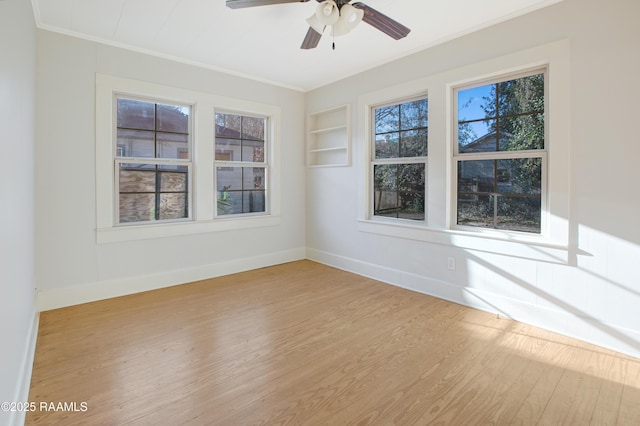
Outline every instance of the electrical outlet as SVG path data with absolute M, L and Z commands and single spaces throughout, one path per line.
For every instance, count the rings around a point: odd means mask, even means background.
M 456 265 L 455 258 L 453 257 L 448 257 L 447 260 L 447 268 L 450 270 L 454 270 L 456 269 Z

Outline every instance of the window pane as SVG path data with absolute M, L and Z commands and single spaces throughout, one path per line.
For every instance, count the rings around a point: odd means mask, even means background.
M 403 165 L 398 165 L 398 187 L 399 193 L 398 206 L 399 208 L 398 217 L 401 218 L 417 220 L 424 220 L 425 216 L 424 206 L 425 207 L 425 164 L 405 164 Z
M 480 227 L 494 227 L 494 196 L 490 195 L 459 194 L 458 199 L 457 224 L 462 225 Z
M 157 130 L 161 131 L 188 134 L 189 132 L 189 121 L 190 107 L 157 104 Z
M 541 200 L 539 196 L 529 197 L 519 197 L 499 196 L 497 199 L 498 209 L 496 221 L 496 228 L 500 229 L 533 233 L 541 233 Z
M 495 117 L 495 85 L 492 84 L 479 87 L 458 91 L 458 121 L 465 121 L 476 120 Z
M 218 190 L 217 211 L 218 215 L 238 214 L 242 213 L 242 191 Z
M 374 165 L 374 215 L 417 220 L 424 220 L 425 192 L 425 164 L 401 164 L 399 165 Z
M 155 167 L 151 165 L 144 165 L 122 164 L 119 171 L 119 189 L 120 193 L 126 193 L 155 192 L 156 184 Z
M 247 117 L 242 117 L 242 138 L 252 140 L 264 141 L 265 118 Z
M 385 190 L 391 190 L 395 192 L 397 189 L 397 173 L 398 165 L 374 165 L 374 185 L 376 189 Z
M 375 133 L 380 134 L 392 132 L 396 132 L 400 130 L 399 123 L 399 107 L 396 105 L 393 106 L 385 107 L 375 109 Z
M 217 178 L 218 206 L 218 215 L 237 214 L 243 213 L 262 212 L 266 211 L 265 191 L 266 185 L 266 168 L 262 167 L 218 167 L 216 174 Z
M 400 106 L 400 130 L 409 130 L 413 129 L 426 128 L 428 124 L 427 121 L 427 111 L 428 107 L 427 98 L 405 103 Z
M 243 213 L 264 212 L 266 211 L 265 206 L 265 191 L 243 191 Z
M 128 157 L 151 158 L 155 157 L 155 139 L 154 132 L 123 129 L 117 129 L 117 145 L 118 149 L 116 153 L 118 157 Z
M 243 140 L 242 145 L 242 161 L 251 162 L 264 162 L 264 141 L 257 141 Z
M 463 123 L 458 123 L 458 145 L 459 153 L 490 152 L 495 152 L 497 148 L 496 120 L 484 120 L 475 122 Z
M 497 88 L 498 92 L 499 116 L 506 116 L 544 110 L 544 74 L 539 74 L 531 76 L 498 83 Z
M 497 192 L 503 194 L 541 194 L 541 188 L 542 158 L 531 158 L 527 159 L 519 159 L 497 160 Z
M 216 124 L 215 133 L 216 137 L 241 139 L 241 116 L 237 115 L 219 113 L 215 113 L 215 126 Z
M 400 134 L 399 157 L 418 157 L 427 155 L 427 130 L 424 129 L 416 130 L 404 131 Z
M 537 158 L 523 159 L 463 161 L 458 161 L 458 202 L 457 223 L 461 225 L 485 227 L 508 230 L 539 233 L 541 218 L 541 174 L 542 158 Z
M 189 154 L 188 150 L 189 144 L 189 136 L 185 134 L 163 133 L 157 132 L 157 149 L 156 158 L 187 159 L 189 159 Z
M 229 114 L 215 113 L 216 127 L 216 136 L 215 140 L 216 160 L 225 161 L 265 162 L 265 127 L 266 119 L 257 117 L 249 117 Z
M 160 193 L 159 218 L 160 220 L 167 219 L 176 219 L 188 217 L 187 202 L 187 198 L 185 193 Z
M 216 160 L 227 161 L 241 161 L 241 141 L 236 139 L 230 139 L 216 138 L 215 144 L 216 146 L 216 152 L 215 156 Z
M 217 178 L 217 191 L 229 191 L 242 190 L 242 167 L 223 167 L 225 168 L 218 167 L 216 176 Z
M 116 156 L 121 157 L 154 158 L 190 159 L 190 150 L 189 125 L 190 107 L 158 104 L 151 102 L 118 99 L 118 110 L 117 149 Z
M 397 174 L 398 165 L 374 165 L 374 215 L 397 217 L 398 207 Z
M 119 223 L 135 222 L 155 220 L 155 194 L 141 193 L 125 194 L 121 193 L 119 196 Z
M 531 76 L 466 90 L 458 91 L 458 135 L 459 153 L 482 152 L 490 152 L 495 150 L 508 151 L 539 149 L 544 149 L 544 74 Z M 493 145 L 496 140 L 500 141 L 498 146 Z
M 243 173 L 243 190 L 249 190 L 254 189 L 265 190 L 265 168 L 254 168 L 246 167 L 242 169 Z
M 119 223 L 143 221 L 184 218 L 188 217 L 188 173 L 189 169 L 187 166 L 143 164 L 135 163 L 122 163 L 119 170 L 119 186 L 118 190 L 120 199 Z
M 375 159 L 423 156 L 427 156 L 427 98 L 396 105 L 375 109 Z
M 521 150 L 544 149 L 544 115 L 540 113 L 509 118 L 499 119 L 500 139 L 499 149 L 502 151 L 514 151 Z
M 160 192 L 187 192 L 188 179 L 187 168 L 183 167 L 175 171 L 158 171 L 160 179 Z
M 399 133 L 388 133 L 383 135 L 376 135 L 375 146 L 375 159 L 386 158 L 395 158 L 399 157 Z
M 495 184 L 495 160 L 479 160 L 475 161 L 458 161 L 458 194 L 466 193 L 489 192 L 494 192 Z
M 148 130 L 155 130 L 155 104 L 151 102 L 118 98 L 117 101 L 117 127 L 122 128 Z

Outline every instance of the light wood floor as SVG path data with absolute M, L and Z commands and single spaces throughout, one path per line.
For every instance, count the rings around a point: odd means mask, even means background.
M 640 360 L 492 315 L 306 261 L 301 261 L 220 278 L 42 313 L 29 401 L 87 403 L 87 412 L 34 412 L 27 415 L 27 425 L 168 425 L 323 424 L 420 425 L 518 424 L 571 425 L 640 425 Z

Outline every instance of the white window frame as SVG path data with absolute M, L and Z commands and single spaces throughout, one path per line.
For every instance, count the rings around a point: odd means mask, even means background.
M 270 126 L 270 117 L 263 115 L 251 114 L 240 111 L 234 111 L 222 109 L 217 109 L 214 113 L 231 114 L 246 117 L 263 118 L 265 122 L 264 157 L 265 161 L 261 163 L 242 161 L 228 161 L 215 159 L 215 152 L 213 161 L 215 186 L 214 187 L 215 192 L 214 201 L 214 214 L 216 218 L 221 220 L 247 217 L 268 215 L 271 210 L 269 193 L 270 193 L 269 177 L 271 173 L 270 158 L 270 138 L 268 130 Z M 265 169 L 265 212 L 260 212 L 239 213 L 222 215 L 218 214 L 217 177 L 217 167 L 239 167 L 244 168 L 257 167 Z M 214 152 L 215 148 L 216 139 L 214 134 Z
M 451 139 L 453 153 L 451 166 L 454 170 L 455 178 L 451 183 L 453 195 L 452 199 L 453 205 L 451 209 L 450 228 L 472 232 L 500 232 L 506 235 L 512 234 L 526 238 L 539 236 L 543 238 L 548 236 L 548 221 L 547 192 L 548 188 L 547 173 L 549 135 L 547 123 L 549 94 L 548 89 L 548 70 L 546 66 L 509 73 L 495 78 L 478 80 L 458 86 L 452 86 L 452 125 L 453 135 Z M 526 77 L 543 73 L 544 83 L 544 113 L 545 117 L 544 126 L 544 145 L 542 149 L 534 150 L 506 151 L 497 151 L 477 153 L 459 153 L 458 134 L 458 95 L 459 91 Z M 476 227 L 457 224 L 458 177 L 458 161 L 517 159 L 524 158 L 541 158 L 541 233 L 531 233 L 491 228 Z
M 358 230 L 367 233 L 419 241 L 555 263 L 567 263 L 573 253 L 569 246 L 570 166 L 570 92 L 571 84 L 569 40 L 562 40 L 490 59 L 367 93 L 358 97 L 358 133 L 363 149 L 359 152 L 354 149 L 354 165 L 360 170 L 359 179 Z M 455 132 L 458 126 L 454 121 L 454 88 L 521 72 L 546 67 L 548 71 L 545 90 L 547 94 L 545 123 L 546 129 L 545 141 L 547 156 L 545 189 L 546 221 L 544 235 L 493 230 L 471 231 L 454 227 L 456 188 L 456 169 L 453 165 Z M 406 221 L 384 221 L 371 217 L 371 176 L 370 170 L 371 106 L 411 96 L 421 92 L 428 93 L 429 105 L 427 203 L 428 224 L 411 224 Z
M 211 232 L 279 225 L 281 221 L 280 215 L 281 201 L 280 145 L 281 133 L 281 109 L 276 106 L 141 81 L 100 74 L 96 75 L 96 242 L 102 243 L 177 236 Z M 191 185 L 192 199 L 190 220 L 141 222 L 125 225 L 116 225 L 116 185 L 114 169 L 114 160 L 117 148 L 114 100 L 116 94 L 183 105 L 192 105 L 193 123 L 191 160 L 193 164 Z M 268 156 L 269 169 L 266 184 L 269 188 L 268 198 L 269 211 L 259 215 L 236 215 L 216 217 L 215 202 L 216 193 L 214 165 L 214 113 L 217 109 L 240 112 L 244 114 L 268 117 L 269 127 L 265 136 L 269 141 L 269 147 L 264 154 Z
M 368 219 L 392 223 L 397 222 L 411 224 L 417 224 L 426 225 L 428 222 L 427 210 L 428 200 L 428 150 L 426 156 L 412 157 L 375 158 L 375 109 L 394 106 L 413 101 L 426 99 L 428 103 L 428 94 L 423 92 L 419 94 L 389 101 L 374 105 L 371 105 L 369 110 L 371 127 L 368 140 L 370 145 L 369 189 L 370 193 Z M 424 191 L 425 195 L 424 208 L 424 220 L 419 220 L 387 217 L 374 214 L 374 206 L 375 202 L 374 197 L 374 170 L 376 165 L 403 165 L 406 164 L 423 164 L 425 168 L 425 186 Z M 427 123 L 427 132 L 430 127 Z

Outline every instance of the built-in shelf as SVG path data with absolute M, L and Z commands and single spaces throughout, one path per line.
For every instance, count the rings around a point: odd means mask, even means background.
M 340 131 L 345 129 L 348 127 L 345 125 L 339 125 L 341 126 L 336 126 L 328 128 L 318 129 L 314 130 L 310 130 L 309 134 L 318 134 L 331 132 L 336 131 Z
M 350 120 L 350 105 L 343 105 L 337 107 L 309 114 L 308 118 L 307 149 L 307 166 L 312 167 L 346 166 L 350 165 Z
M 321 152 L 336 151 L 341 151 L 345 149 L 346 148 L 338 147 L 332 147 L 330 148 L 324 148 L 312 149 L 308 151 L 311 153 Z

